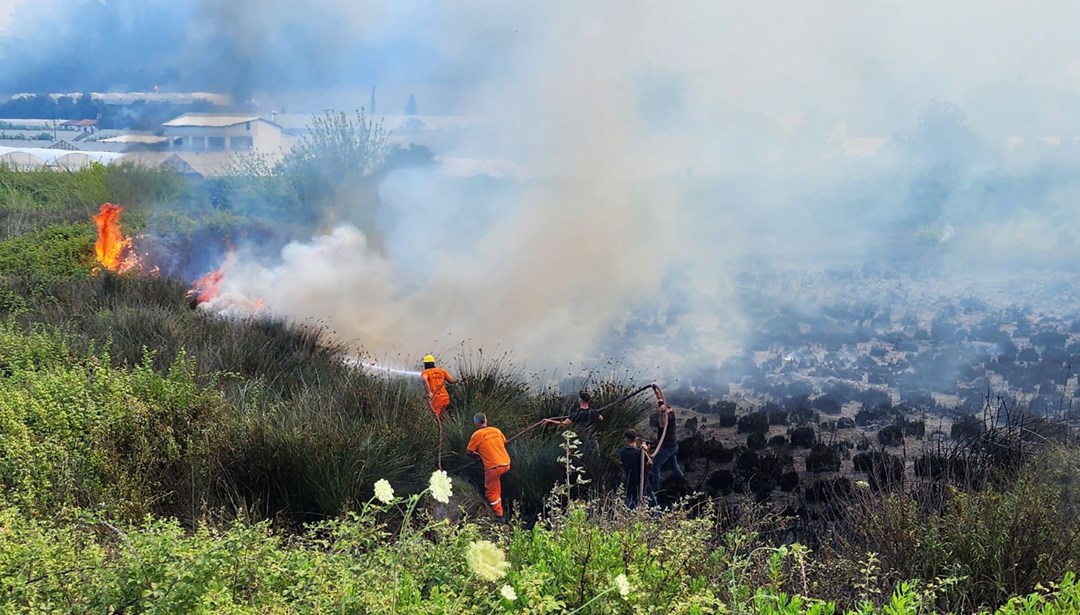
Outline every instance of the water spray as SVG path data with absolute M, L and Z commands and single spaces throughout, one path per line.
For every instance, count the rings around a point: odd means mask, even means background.
M 381 365 L 373 361 L 363 361 L 360 357 L 354 356 L 343 357 L 343 362 L 348 366 L 362 369 L 367 371 L 390 376 L 417 378 L 421 377 L 421 371 L 407 370 Z

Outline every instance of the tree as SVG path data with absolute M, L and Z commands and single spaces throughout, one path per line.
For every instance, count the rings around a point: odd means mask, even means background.
M 410 93 L 410 96 L 407 102 L 405 109 L 405 115 L 418 115 L 418 109 L 416 100 L 414 95 Z
M 388 152 L 388 134 L 379 122 L 374 121 L 358 110 L 353 119 L 343 112 L 328 111 L 314 118 L 307 134 L 297 139 L 289 152 L 278 166 L 277 172 L 285 177 L 295 192 L 299 203 L 321 212 L 323 224 L 333 224 L 345 219 L 356 224 L 371 235 L 378 200 L 377 185 L 379 177 L 384 170 Z

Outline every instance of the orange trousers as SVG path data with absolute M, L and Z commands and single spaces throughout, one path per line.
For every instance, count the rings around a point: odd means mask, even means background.
M 488 503 L 496 515 L 501 517 L 504 513 L 501 495 L 501 477 L 510 470 L 509 465 L 505 465 L 491 468 L 484 469 L 484 481 L 485 493 Z
M 450 405 L 450 400 L 449 396 L 445 394 L 439 395 L 438 394 L 429 400 L 430 406 L 432 410 L 438 419 L 441 419 L 443 414 Z

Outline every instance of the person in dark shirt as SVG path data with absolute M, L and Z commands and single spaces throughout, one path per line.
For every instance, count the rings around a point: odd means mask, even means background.
M 591 397 L 587 391 L 580 391 L 579 396 L 578 408 L 570 412 L 568 418 L 562 419 L 545 419 L 545 423 L 568 427 L 572 426 L 580 431 L 579 435 L 585 438 L 584 452 L 592 452 L 598 448 L 598 443 L 595 434 L 598 424 L 604 420 L 603 415 L 590 407 Z
M 640 440 L 635 429 L 628 429 L 624 434 L 624 447 L 618 452 L 625 474 L 624 487 L 627 506 L 632 510 L 637 507 L 643 488 L 651 501 L 652 497 L 652 491 L 648 482 L 643 483 L 644 473 L 643 463 L 646 467 L 650 460 L 647 444 Z
M 678 462 L 677 455 L 679 451 L 676 430 L 676 418 L 674 410 L 669 405 L 662 401 L 658 401 L 656 412 L 657 437 L 658 441 L 653 459 L 653 464 L 650 476 L 652 491 L 659 491 L 660 474 L 667 466 L 671 466 L 677 478 L 683 478 L 684 473 Z

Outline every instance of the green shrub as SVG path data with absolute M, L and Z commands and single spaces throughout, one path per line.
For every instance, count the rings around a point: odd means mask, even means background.
M 178 495 L 171 490 L 192 471 L 206 439 L 202 430 L 212 427 L 221 415 L 221 397 L 196 378 L 194 367 L 182 355 L 165 375 L 152 370 L 150 355 L 132 371 L 111 367 L 108 357 L 83 359 L 75 358 L 57 332 L 22 333 L 7 325 L 0 329 L 0 354 L 9 374 L 0 381 L 0 436 L 6 445 L 0 457 L 0 483 L 11 501 L 30 514 L 43 514 L 67 506 L 103 506 L 129 519 L 176 504 Z
M 39 231 L 0 241 L 0 276 L 24 276 L 36 282 L 45 282 L 87 275 L 93 265 L 93 250 L 94 238 L 86 224 L 51 225 Z

